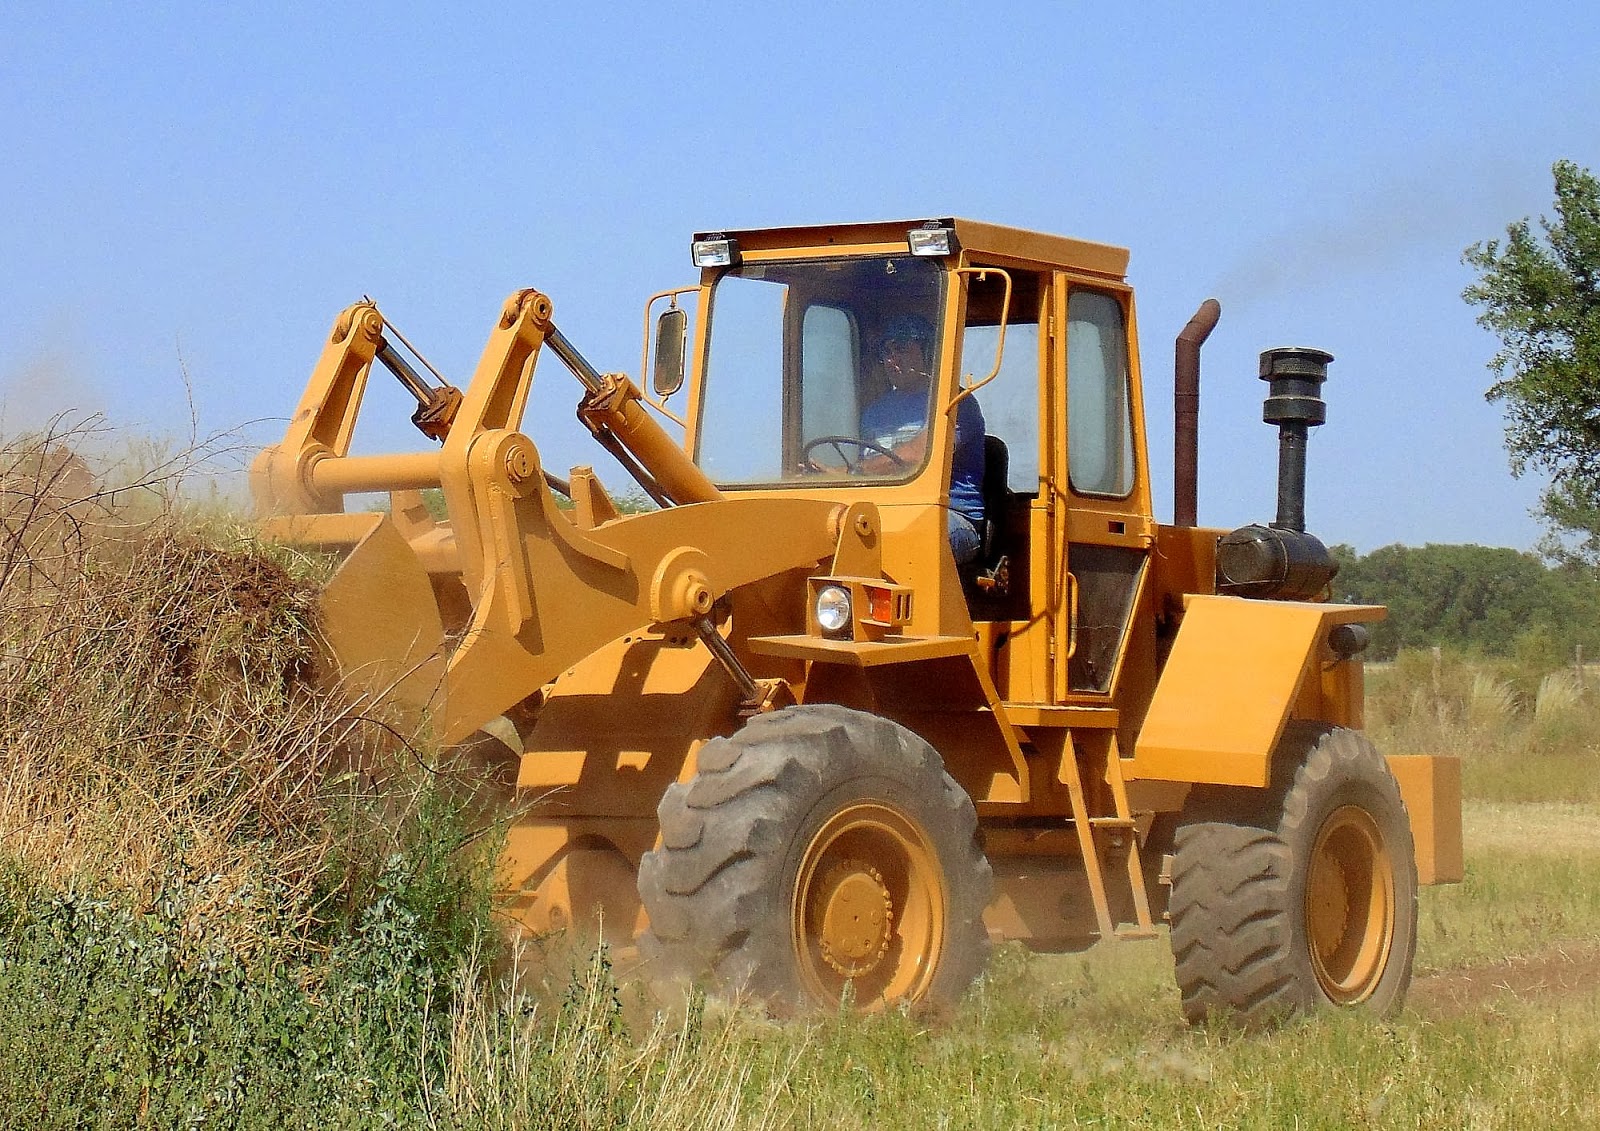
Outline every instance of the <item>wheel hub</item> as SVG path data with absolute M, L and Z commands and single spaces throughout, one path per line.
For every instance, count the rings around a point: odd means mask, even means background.
M 800 977 L 808 996 L 819 1003 L 836 1003 L 849 985 L 861 1008 L 876 1009 L 891 1001 L 918 1000 L 927 990 L 943 962 L 947 890 L 936 852 L 920 824 L 888 802 L 867 798 L 842 807 L 821 824 L 799 860 L 791 906 L 791 934 Z
M 834 865 L 825 876 L 818 896 L 821 913 L 819 948 L 824 961 L 843 978 L 856 978 L 872 969 L 888 951 L 894 914 L 892 897 L 879 870 L 857 860 L 845 860 Z
M 1312 878 L 1308 911 L 1312 928 L 1310 934 L 1323 962 L 1330 960 L 1346 934 L 1350 918 L 1349 887 L 1344 864 L 1337 859 L 1329 860 L 1320 860 Z
M 1313 970 L 1323 994 L 1335 1004 L 1350 1005 L 1364 1000 L 1374 992 L 1385 970 L 1394 937 L 1396 917 L 1393 865 L 1376 822 L 1368 812 L 1353 804 L 1333 811 L 1322 826 L 1312 851 L 1306 895 L 1305 920 Z

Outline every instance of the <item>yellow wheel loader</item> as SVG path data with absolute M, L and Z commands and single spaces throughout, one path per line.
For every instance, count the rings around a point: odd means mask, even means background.
M 1229 1013 L 1247 1025 L 1323 1005 L 1389 1012 L 1400 1006 L 1413 966 L 1418 885 L 1461 878 L 1459 764 L 1447 756 L 1382 757 L 1362 733 L 1364 626 L 1384 610 L 1326 601 L 1335 563 L 1303 525 L 1304 454 L 1331 356 L 1299 347 L 1262 353 L 1267 419 L 1281 430 L 1278 518 L 1229 532 L 1195 526 L 1198 353 L 1220 310 L 1209 300 L 1177 339 L 1175 522 L 1154 520 L 1134 309 L 1124 249 L 966 220 L 945 219 L 706 233 L 691 241 L 699 282 L 649 299 L 640 382 L 596 370 L 557 328 L 550 299 L 530 289 L 510 296 L 464 389 L 418 372 L 417 355 L 370 301 L 339 315 L 284 439 L 255 461 L 252 486 L 267 532 L 340 557 L 322 603 L 329 683 L 453 746 L 490 731 L 514 746 L 516 814 L 498 871 L 507 911 L 533 933 L 604 929 L 663 973 L 684 973 L 786 1007 L 946 1002 L 962 994 L 996 940 L 1053 952 L 1169 931 L 1186 1016 Z M 536 360 L 549 351 L 582 385 L 577 417 L 652 504 L 626 514 L 588 466 L 551 474 L 524 422 Z M 418 451 L 380 456 L 351 454 L 351 433 L 376 361 L 417 401 Z M 347 499 L 386 491 L 388 507 L 350 514 Z

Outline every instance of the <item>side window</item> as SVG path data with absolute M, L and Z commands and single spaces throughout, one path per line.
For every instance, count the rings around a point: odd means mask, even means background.
M 812 305 L 806 309 L 802 325 L 801 358 L 801 432 L 803 440 L 828 435 L 854 436 L 858 430 L 859 414 L 857 403 L 857 360 L 860 355 L 854 321 L 846 311 L 834 306 Z
M 702 429 L 698 452 L 699 464 L 715 482 L 777 480 L 782 433 L 783 314 L 789 287 L 760 279 L 730 275 L 719 281 L 711 328 L 713 332 L 707 361 L 703 410 L 705 420 L 739 422 L 739 428 Z
M 1069 297 L 1067 335 L 1069 476 L 1072 488 L 1082 494 L 1122 497 L 1130 493 L 1134 485 L 1134 463 L 1126 333 L 1122 306 L 1113 295 L 1076 289 Z
M 986 434 L 1000 437 L 1006 444 L 1008 455 L 1007 487 L 1015 493 L 1032 494 L 1039 490 L 1039 441 L 1038 397 L 1040 284 L 1037 276 L 1013 270 L 1013 292 L 1009 310 L 1000 370 L 995 379 L 976 394 L 984 416 Z M 963 333 L 962 373 L 981 381 L 991 370 L 999 343 L 998 317 L 1003 284 L 993 275 L 988 281 L 970 283 L 968 321 Z

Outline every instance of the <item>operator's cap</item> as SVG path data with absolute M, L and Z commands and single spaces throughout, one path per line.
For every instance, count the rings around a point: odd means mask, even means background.
M 932 322 L 919 313 L 905 312 L 893 316 L 886 321 L 879 348 L 880 358 L 884 355 L 886 347 L 891 343 L 902 343 L 915 341 L 923 347 L 925 353 L 931 353 L 934 334 Z

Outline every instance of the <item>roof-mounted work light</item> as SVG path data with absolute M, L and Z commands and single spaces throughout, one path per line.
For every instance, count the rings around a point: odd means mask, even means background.
M 695 266 L 700 268 L 737 266 L 740 262 L 740 255 L 737 241 L 720 233 L 712 233 L 696 237 L 692 242 L 692 259 Z
M 957 252 L 960 246 L 951 221 L 929 220 L 919 227 L 909 230 L 907 236 L 910 253 L 915 256 L 939 257 L 951 255 Z

